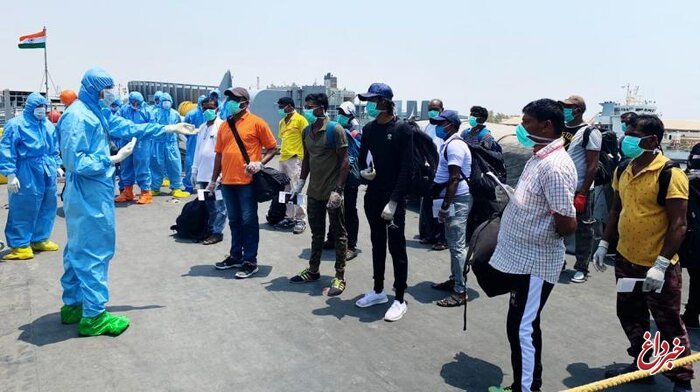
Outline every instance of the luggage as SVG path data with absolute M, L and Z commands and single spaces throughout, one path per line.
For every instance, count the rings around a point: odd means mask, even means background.
M 183 207 L 181 213 L 176 219 L 176 224 L 170 227 L 170 229 L 176 231 L 176 236 L 183 239 L 189 239 L 198 242 L 207 238 L 210 234 L 208 228 L 209 213 L 205 202 L 196 199 L 186 203 Z

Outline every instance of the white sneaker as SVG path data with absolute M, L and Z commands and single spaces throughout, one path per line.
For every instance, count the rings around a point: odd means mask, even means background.
M 387 303 L 388 299 L 386 295 L 383 290 L 381 293 L 376 293 L 373 289 L 367 293 L 363 297 L 356 301 L 356 306 L 364 308 L 379 304 Z
M 585 273 L 581 271 L 577 271 L 571 279 L 571 282 L 578 283 L 582 283 L 586 282 L 587 278 L 586 274 Z
M 385 313 L 384 320 L 387 321 L 398 321 L 403 317 L 407 310 L 407 304 L 404 300 L 403 304 L 396 300 L 394 300 L 389 310 Z

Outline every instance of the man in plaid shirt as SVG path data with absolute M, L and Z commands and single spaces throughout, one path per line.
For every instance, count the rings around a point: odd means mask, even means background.
M 503 214 L 496 249 L 489 263 L 492 274 L 507 287 L 511 295 L 507 321 L 507 333 L 510 344 L 514 381 L 511 387 L 491 387 L 488 392 L 515 391 L 540 391 L 542 380 L 540 314 L 561 272 L 565 254 L 563 237 L 576 231 L 576 213 L 573 202 L 577 181 L 576 168 L 564 148 L 564 141 L 561 135 L 564 128 L 563 106 L 551 99 L 542 99 L 530 103 L 523 108 L 522 124 L 515 129 L 518 140 L 524 147 L 533 149 L 533 155 L 527 163 L 511 199 Z

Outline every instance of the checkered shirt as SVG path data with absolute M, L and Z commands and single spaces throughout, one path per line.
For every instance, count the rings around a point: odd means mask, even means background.
M 564 262 L 565 248 L 563 237 L 556 233 L 553 212 L 568 217 L 576 217 L 573 200 L 577 183 L 577 172 L 572 160 L 564 149 L 564 139 L 557 139 L 536 153 L 527 162 L 517 185 L 514 196 L 503 213 L 497 246 L 490 262 L 495 269 L 512 274 L 527 274 L 540 277 L 553 285 L 557 282 Z

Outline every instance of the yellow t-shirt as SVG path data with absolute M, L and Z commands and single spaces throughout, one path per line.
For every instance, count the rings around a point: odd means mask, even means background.
M 280 161 L 284 161 L 296 156 L 300 159 L 303 159 L 304 155 L 303 142 L 302 142 L 304 130 L 308 124 L 308 121 L 300 114 L 295 112 L 290 118 L 289 122 L 286 122 L 284 117 L 279 123 L 279 137 L 281 141 L 280 157 Z
M 618 179 L 617 173 L 613 178 L 612 188 L 619 193 L 622 203 L 622 208 L 619 219 L 618 226 L 619 239 L 617 247 L 618 252 L 626 259 L 635 264 L 649 267 L 653 265 L 663 246 L 669 223 L 665 207 L 657 204 L 657 196 L 659 188 L 659 176 L 662 168 L 669 159 L 659 153 L 650 165 L 634 176 L 632 174 L 632 163 L 623 171 Z M 689 183 L 686 175 L 680 168 L 673 168 L 666 199 L 688 199 L 689 193 Z M 677 261 L 679 256 L 675 255 L 671 260 L 674 265 Z

